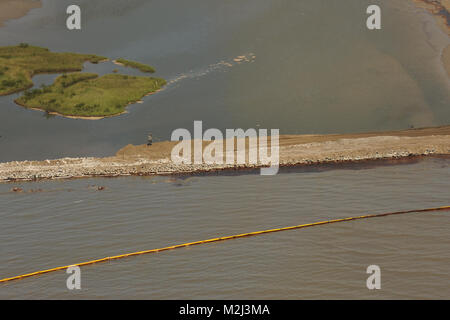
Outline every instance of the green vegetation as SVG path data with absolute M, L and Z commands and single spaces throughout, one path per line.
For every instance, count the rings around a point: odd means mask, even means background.
M 81 71 L 83 67 L 83 63 L 88 61 L 93 63 L 97 63 L 107 58 L 95 55 L 70 53 L 54 53 L 45 48 L 31 46 L 25 43 L 16 46 L 0 47 L 0 95 L 5 95 L 24 90 L 32 86 L 33 84 L 31 79 L 33 75 L 40 73 L 52 73 Z
M 99 117 L 116 115 L 124 112 L 127 105 L 137 101 L 147 94 L 154 92 L 166 84 L 164 79 L 111 74 L 100 77 L 96 74 L 88 73 L 79 73 L 74 71 L 81 71 L 85 62 L 97 63 L 108 58 L 95 55 L 68 53 L 54 53 L 45 48 L 32 46 L 22 43 L 17 46 L 0 47 L 0 95 L 6 95 L 25 90 L 24 94 L 16 100 L 18 104 L 28 108 L 35 108 L 43 110 L 50 114 L 56 113 L 67 116 L 92 117 Z M 43 86 L 39 89 L 28 90 L 33 86 L 32 76 L 39 73 L 64 73 L 62 72 L 74 72 L 59 76 L 51 86 Z M 153 68 L 147 65 L 119 58 L 116 62 L 150 73 L 156 72 Z M 117 69 L 112 72 L 117 73 Z
M 154 71 L 156 70 L 152 67 L 148 65 L 137 62 L 126 60 L 122 58 L 115 60 L 116 62 L 128 67 L 134 68 L 139 70 L 143 72 L 152 73 L 156 72 Z
M 117 115 L 123 112 L 128 104 L 139 100 L 148 93 L 154 92 L 166 84 L 165 80 L 157 78 L 131 76 L 116 74 L 110 74 L 99 77 L 95 74 L 89 73 L 72 73 L 59 76 L 51 86 L 44 86 L 40 89 L 28 90 L 21 97 L 16 100 L 17 103 L 25 107 L 42 109 L 49 113 L 56 113 L 68 116 L 76 116 L 89 117 Z

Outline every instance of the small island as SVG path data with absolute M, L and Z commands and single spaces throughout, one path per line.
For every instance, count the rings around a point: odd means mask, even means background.
M 113 62 L 119 65 L 120 65 L 137 69 L 141 71 L 142 72 L 150 73 L 154 73 L 155 71 L 156 70 L 152 67 L 148 65 L 133 61 L 126 60 L 122 58 L 118 59 L 113 61 Z
M 24 90 L 33 86 L 32 77 L 37 74 L 44 73 L 57 73 L 81 71 L 85 62 L 98 63 L 108 59 L 105 57 L 88 54 L 64 53 L 54 53 L 45 48 L 37 47 L 23 43 L 18 46 L 14 46 L 0 47 L 0 95 L 7 95 Z
M 90 73 L 80 73 L 85 62 L 98 63 L 109 59 L 105 57 L 89 54 L 65 53 L 54 53 L 45 48 L 35 47 L 24 43 L 18 46 L 0 47 L 0 95 L 7 95 L 25 90 L 24 94 L 15 100 L 17 104 L 27 108 L 41 110 L 48 113 L 68 117 L 95 119 L 123 114 L 127 105 L 140 101 L 145 96 L 161 89 L 166 83 L 165 79 L 142 76 L 132 76 L 114 73 L 105 75 L 100 77 L 96 74 Z M 33 86 L 32 77 L 40 73 L 65 73 L 54 80 L 53 84 L 48 86 L 44 85 L 38 89 L 29 89 Z M 116 63 L 138 69 L 144 72 L 152 73 L 156 71 L 150 66 L 136 62 L 120 59 Z
M 132 76 L 117 74 L 108 74 L 98 78 L 98 74 L 87 73 L 72 73 L 59 76 L 51 86 L 44 86 L 40 89 L 28 90 L 19 98 L 15 102 L 20 105 L 29 108 L 40 109 L 52 114 L 77 117 L 103 117 L 117 115 L 123 113 L 127 105 L 138 101 L 147 94 L 157 91 L 165 84 L 165 80 L 157 78 Z

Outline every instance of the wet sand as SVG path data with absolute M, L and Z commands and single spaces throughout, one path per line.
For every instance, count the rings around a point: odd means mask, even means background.
M 389 160 L 415 158 L 425 156 L 450 155 L 450 126 L 432 128 L 414 129 L 409 130 L 353 134 L 311 135 L 286 135 L 280 136 L 280 166 L 287 167 L 310 165 L 351 163 L 372 160 Z M 129 145 L 118 151 L 115 156 L 104 158 L 69 158 L 41 161 L 28 161 L 0 163 L 0 182 L 17 181 L 25 181 L 45 179 L 61 179 L 91 177 L 107 177 L 136 175 L 140 176 L 151 175 L 162 175 L 195 174 L 222 171 L 246 169 L 254 169 L 264 167 L 261 163 L 255 164 L 248 163 L 248 158 L 245 164 L 174 164 L 170 158 L 171 150 L 178 142 L 167 141 L 154 144 L 150 146 L 144 145 L 137 146 Z M 204 147 L 211 142 L 203 141 Z
M 450 36 L 450 0 L 413 0 L 418 7 L 426 9 L 435 16 L 437 22 L 439 26 L 443 32 Z M 450 77 L 450 45 L 448 45 L 443 51 L 441 55 L 441 59 L 448 76 Z
M 21 17 L 26 15 L 30 10 L 36 8 L 40 8 L 42 5 L 41 1 L 31 0 L 0 0 L 0 27 L 3 26 L 6 21 L 13 19 L 17 19 Z
M 426 9 L 434 15 L 435 15 L 439 25 L 445 33 L 450 34 L 450 24 L 449 20 L 450 20 L 449 14 L 450 10 L 450 0 L 413 0 L 417 6 Z
M 448 75 L 450 78 L 450 45 L 443 50 L 441 58 L 445 69 L 446 69 Z

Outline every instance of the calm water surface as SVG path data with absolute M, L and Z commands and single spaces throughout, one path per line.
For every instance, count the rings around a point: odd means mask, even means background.
M 383 10 L 383 30 L 371 32 L 365 26 L 367 0 L 284 0 L 212 1 L 138 0 L 78 1 L 83 11 L 83 30 L 69 33 L 65 27 L 67 0 L 44 0 L 42 7 L 0 29 L 0 45 L 13 45 L 23 42 L 46 47 L 54 51 L 71 51 L 137 60 L 157 67 L 156 75 L 170 81 L 166 89 L 129 108 L 129 114 L 98 121 L 87 121 L 45 116 L 42 112 L 26 110 L 12 103 L 18 95 L 0 97 L 0 161 L 110 155 L 127 144 L 143 144 L 150 130 L 156 140 L 167 140 L 175 128 L 191 128 L 194 120 L 204 120 L 204 128 L 279 128 L 282 133 L 318 133 L 370 131 L 447 124 L 450 120 L 450 90 L 439 57 L 449 38 L 440 31 L 432 17 L 408 0 L 379 0 Z M 193 177 L 184 179 L 131 177 L 112 179 L 91 179 L 0 185 L 0 278 L 123 253 L 228 235 L 370 213 L 449 205 L 450 161 L 443 159 L 428 159 L 414 164 L 325 170 L 302 170 L 265 178 L 257 175 Z M 450 216 L 445 212 L 407 215 L 343 223 L 206 245 L 90 266 L 82 269 L 82 291 L 70 293 L 65 287 L 66 273 L 60 272 L 0 285 L 0 298 L 136 298 L 140 299 L 243 298 L 299 299 L 304 298 L 450 298 Z M 374 293 L 366 289 L 366 268 L 375 263 L 382 269 L 382 289 Z M 132 75 L 140 73 L 108 63 L 96 65 L 86 64 L 85 71 L 105 74 L 117 68 Z M 37 86 L 51 83 L 57 75 L 40 75 L 34 79 Z M 237 63 L 232 60 L 240 55 L 255 55 L 253 62 Z M 9 192 L 15 185 L 24 188 L 24 193 Z M 106 186 L 105 191 L 98 191 L 96 186 Z
M 279 128 L 282 133 L 335 133 L 371 131 L 446 124 L 450 122 L 450 84 L 444 73 L 439 57 L 442 49 L 450 40 L 437 26 L 434 19 L 423 10 L 416 8 L 410 0 L 379 0 L 383 10 L 383 30 L 370 32 L 365 25 L 368 0 L 280 0 L 216 1 L 138 0 L 78 1 L 83 11 L 83 26 L 80 32 L 68 31 L 65 26 L 66 7 L 73 2 L 66 0 L 44 0 L 42 9 L 33 10 L 24 18 L 10 22 L 0 30 L 0 45 L 13 45 L 23 42 L 47 47 L 52 50 L 99 54 L 112 58 L 124 57 L 153 65 L 157 70 L 156 76 L 165 78 L 171 83 L 164 91 L 146 98 L 144 103 L 131 106 L 128 114 L 99 121 L 74 120 L 57 117 L 47 119 L 42 112 L 26 110 L 14 104 L 14 96 L 0 97 L 0 161 L 57 158 L 67 156 L 98 156 L 111 155 L 126 144 L 144 144 L 149 130 L 156 140 L 169 140 L 171 132 L 177 128 L 192 128 L 193 120 L 204 120 L 204 128 Z M 252 54 L 257 58 L 252 62 L 225 67 L 220 62 L 233 62 L 234 57 Z M 106 73 L 116 68 L 111 62 L 85 70 Z
M 61 182 L 46 182 L 0 185 L 0 200 L 2 204 L 0 231 L 0 276 L 5 277 L 61 265 L 65 265 L 103 257 L 222 236 L 363 214 L 449 205 L 450 201 L 450 160 L 428 159 L 417 163 L 392 166 L 283 173 L 273 177 L 254 175 L 194 177 L 185 179 L 149 178 L 86 179 Z M 59 272 L 0 285 L 0 298 L 119 298 L 134 299 L 257 298 L 280 299 L 322 298 L 450 298 L 450 215 L 446 212 L 412 214 L 349 222 L 235 240 L 125 259 L 82 268 L 82 291 L 72 293 L 66 289 L 66 273 Z M 372 264 L 378 264 L 382 271 L 382 289 L 375 293 L 366 288 L 366 267 Z M 14 186 L 21 186 L 27 192 L 20 194 L 8 192 Z M 98 191 L 92 185 L 106 186 L 106 190 Z M 28 193 L 32 189 L 43 189 L 41 193 Z

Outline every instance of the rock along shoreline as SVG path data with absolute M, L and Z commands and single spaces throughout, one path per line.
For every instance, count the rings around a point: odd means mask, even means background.
M 438 156 L 450 157 L 450 125 L 445 127 L 414 129 L 399 131 L 355 134 L 310 135 L 280 135 L 280 167 L 290 167 L 327 165 L 336 166 L 345 164 L 371 162 L 375 164 L 395 160 L 415 160 L 423 157 Z M 189 175 L 230 173 L 244 170 L 251 171 L 265 166 L 260 164 L 175 164 L 170 159 L 171 149 L 178 143 L 166 141 L 148 146 L 144 145 L 138 146 L 129 145 L 118 151 L 115 156 L 102 158 L 68 158 L 40 161 L 16 161 L 0 163 L 0 182 L 11 182 L 65 179 L 96 177 L 142 176 L 165 175 Z M 204 140 L 204 144 L 211 143 Z

